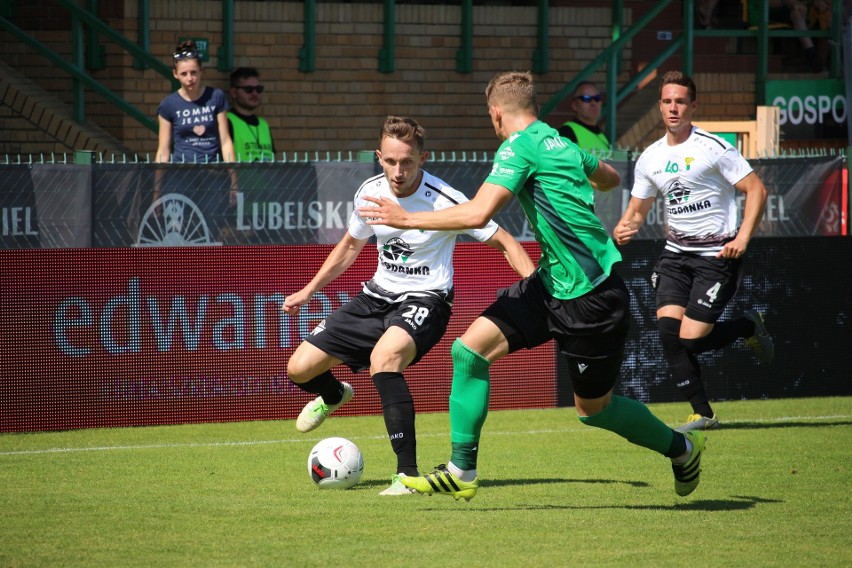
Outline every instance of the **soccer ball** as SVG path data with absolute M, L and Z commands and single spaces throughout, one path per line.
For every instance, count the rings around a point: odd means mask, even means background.
M 313 448 L 308 457 L 307 465 L 309 474 L 314 483 L 321 489 L 348 489 L 359 482 L 363 474 L 364 464 L 362 455 L 358 447 L 352 442 L 347 439 L 339 437 L 334 437 L 321 440 Z

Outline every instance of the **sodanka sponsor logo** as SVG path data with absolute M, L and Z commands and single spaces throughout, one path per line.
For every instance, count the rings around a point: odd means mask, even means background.
M 699 211 L 711 208 L 711 204 L 710 200 L 706 200 L 702 202 L 693 203 L 688 205 L 683 205 L 671 207 L 667 208 L 670 215 L 674 215 Z
M 334 309 L 351 298 L 347 292 L 338 292 L 335 298 L 319 292 L 316 297 L 320 310 L 302 309 L 297 316 L 289 316 L 279 309 L 285 295 L 281 293 L 255 294 L 247 298 L 236 293 L 202 294 L 191 298 L 180 294 L 167 298 L 153 295 L 142 296 L 140 277 L 128 279 L 126 290 L 110 298 L 100 307 L 85 298 L 77 296 L 65 298 L 57 306 L 53 320 L 52 332 L 55 343 L 60 352 L 70 357 L 84 357 L 102 350 L 110 355 L 134 354 L 153 347 L 155 353 L 178 351 L 203 351 L 213 349 L 220 351 L 252 349 L 286 348 L 294 346 Z

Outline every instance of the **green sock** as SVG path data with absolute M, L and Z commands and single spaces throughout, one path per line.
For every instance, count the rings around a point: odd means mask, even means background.
M 584 424 L 611 431 L 637 445 L 648 448 L 666 456 L 675 457 L 685 452 L 685 442 L 682 435 L 677 437 L 674 431 L 653 415 L 645 405 L 638 401 L 629 398 L 613 395 L 610 404 L 597 414 L 585 417 L 579 417 Z M 669 453 L 681 451 L 674 456 L 669 456 Z M 682 443 L 683 449 L 679 447 Z
M 452 452 L 451 461 L 462 470 L 476 469 L 480 434 L 487 415 L 490 392 L 489 368 L 491 363 L 487 359 L 464 344 L 460 339 L 456 339 L 452 346 L 451 352 L 453 360 L 453 381 L 449 404 L 451 428 Z

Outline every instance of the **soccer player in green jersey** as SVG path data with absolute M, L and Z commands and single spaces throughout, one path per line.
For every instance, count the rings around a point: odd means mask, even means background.
M 628 290 L 612 267 L 622 258 L 594 211 L 593 190 L 608 191 L 620 184 L 620 176 L 613 167 L 584 151 L 539 120 L 535 86 L 530 72 L 503 72 L 492 78 L 485 91 L 489 115 L 501 143 L 490 174 L 471 201 L 439 211 L 410 213 L 391 200 L 366 198 L 375 205 L 357 209 L 368 223 L 411 229 L 452 230 L 483 226 L 513 197 L 518 197 L 542 251 L 538 268 L 532 275 L 501 291 L 496 299 L 451 346 L 454 368 L 450 404 L 452 459 L 425 476 L 404 478 L 403 484 L 423 494 L 439 493 L 470 500 L 478 491 L 477 462 L 481 430 L 487 415 L 490 388 L 489 366 L 507 354 L 555 339 L 568 363 L 578 417 L 584 424 L 609 430 L 632 442 L 671 458 L 677 495 L 687 496 L 697 487 L 706 435 L 702 431 L 676 432 L 655 417 L 643 403 L 613 394 L 620 370 L 630 319 Z

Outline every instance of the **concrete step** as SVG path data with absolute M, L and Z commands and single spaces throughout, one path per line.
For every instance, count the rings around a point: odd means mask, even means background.
M 71 151 L 86 150 L 106 155 L 134 155 L 131 150 L 103 129 L 90 121 L 81 124 L 74 119 L 72 110 L 67 105 L 35 83 L 19 73 L 12 67 L 0 60 L 0 101 L 7 107 Z

